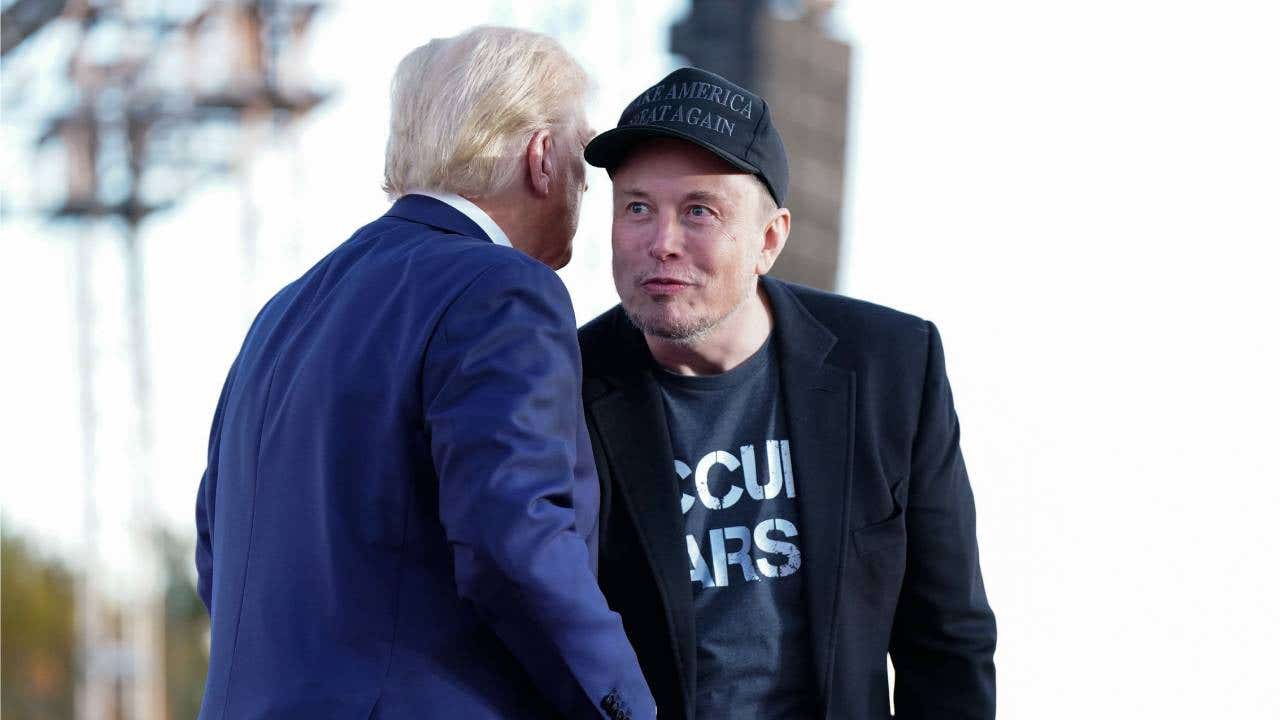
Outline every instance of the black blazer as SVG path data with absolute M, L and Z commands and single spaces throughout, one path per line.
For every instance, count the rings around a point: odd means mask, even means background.
M 995 620 L 986 598 L 978 561 L 973 497 L 958 444 L 959 432 L 938 334 L 932 323 L 882 307 L 767 278 L 761 280 L 771 303 L 795 473 L 803 488 L 798 500 L 806 551 L 801 569 L 805 580 L 815 679 L 824 718 L 888 719 L 886 652 L 892 656 L 896 674 L 896 718 L 908 720 L 989 719 L 995 715 Z M 692 718 L 696 655 L 692 594 L 673 456 L 662 403 L 644 338 L 617 306 L 579 330 L 584 364 L 584 406 L 602 487 L 600 581 L 611 606 L 621 614 L 663 718 Z

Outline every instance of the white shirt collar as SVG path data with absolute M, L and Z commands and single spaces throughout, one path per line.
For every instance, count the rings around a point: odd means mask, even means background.
M 496 222 L 482 209 L 467 199 L 455 193 L 414 189 L 405 194 L 416 194 L 430 197 L 445 203 L 462 213 L 479 226 L 493 243 L 506 246 L 512 247 L 509 238 Z

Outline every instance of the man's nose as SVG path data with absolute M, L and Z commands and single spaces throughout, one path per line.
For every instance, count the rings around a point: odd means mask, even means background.
M 660 217 L 650 243 L 649 255 L 662 262 L 679 256 L 681 243 L 679 224 L 675 217 Z

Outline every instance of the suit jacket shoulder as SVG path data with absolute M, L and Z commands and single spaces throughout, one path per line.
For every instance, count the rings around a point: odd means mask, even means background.
M 929 323 L 920 317 L 870 302 L 787 282 L 774 281 L 777 285 L 793 295 L 800 305 L 837 338 L 830 361 L 847 366 L 852 356 L 870 354 L 879 356 L 888 355 L 898 356 L 904 351 L 911 353 L 923 353 L 928 341 Z

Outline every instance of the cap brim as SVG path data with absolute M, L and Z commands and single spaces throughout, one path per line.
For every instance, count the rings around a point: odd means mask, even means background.
M 592 139 L 585 148 L 584 158 L 591 165 L 611 170 L 621 164 L 626 157 L 640 142 L 657 138 L 672 138 L 687 141 L 714 154 L 742 171 L 758 176 L 762 172 L 756 167 L 699 138 L 678 130 L 652 126 L 629 126 L 615 128 L 604 132 Z

